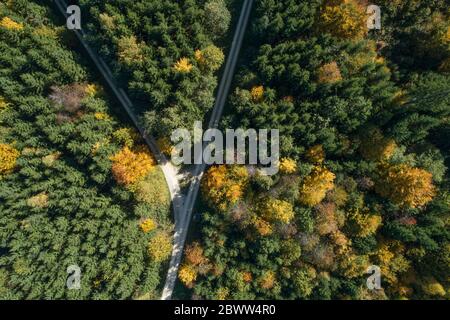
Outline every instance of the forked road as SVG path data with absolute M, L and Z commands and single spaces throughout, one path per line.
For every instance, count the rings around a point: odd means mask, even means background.
M 179 213 L 180 219 L 176 219 L 175 225 L 174 242 L 170 264 L 166 280 L 161 299 L 166 300 L 171 299 L 175 285 L 189 226 L 191 220 L 193 209 L 199 190 L 202 177 L 207 166 L 200 158 L 194 163 L 202 163 L 195 167 L 192 181 L 185 199 L 184 204 Z M 254 0 L 245 0 L 243 4 L 239 20 L 236 29 L 224 72 L 219 86 L 217 95 L 209 124 L 209 128 L 217 128 L 221 117 L 230 88 L 238 59 L 239 54 L 247 27 Z

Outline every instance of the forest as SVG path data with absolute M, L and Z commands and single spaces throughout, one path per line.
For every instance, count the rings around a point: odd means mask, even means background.
M 172 247 L 171 237 L 173 226 L 169 194 L 163 175 L 152 156 L 135 130 L 102 86 L 78 48 L 77 43 L 50 2 L 44 4 L 40 1 L 16 0 L 0 2 L 0 238 L 0 299 L 158 299 Z M 80 290 L 68 290 L 66 286 L 67 269 L 74 265 L 81 269 Z
M 248 34 L 227 106 L 227 114 L 222 123 L 222 128 L 278 128 L 281 136 L 281 157 L 278 176 L 263 176 L 252 166 L 211 166 L 203 180 L 201 200 L 180 271 L 177 295 L 184 298 L 202 299 L 448 299 L 450 283 L 448 279 L 450 264 L 449 222 L 450 206 L 449 180 L 450 120 L 450 26 L 448 1 L 375 1 L 382 11 L 382 30 L 368 30 L 366 10 L 369 2 L 360 0 L 267 0 L 256 2 Z M 382 289 L 370 291 L 366 284 L 370 266 L 380 267 Z

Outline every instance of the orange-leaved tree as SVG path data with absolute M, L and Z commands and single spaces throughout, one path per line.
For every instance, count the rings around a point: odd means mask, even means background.
M 276 282 L 276 277 L 275 272 L 271 271 L 265 271 L 258 280 L 260 287 L 266 290 L 272 289 L 275 286 Z
M 204 255 L 204 251 L 200 244 L 198 242 L 194 242 L 186 247 L 185 252 L 185 258 L 188 263 L 195 266 L 205 263 L 207 259 Z
M 338 65 L 334 60 L 333 62 L 322 65 L 318 70 L 318 82 L 324 84 L 331 84 L 339 82 L 342 80 L 342 77 L 340 69 Z
M 296 161 L 290 158 L 282 158 L 280 162 L 279 168 L 280 172 L 286 174 L 290 174 L 295 173 L 297 169 L 297 165 Z

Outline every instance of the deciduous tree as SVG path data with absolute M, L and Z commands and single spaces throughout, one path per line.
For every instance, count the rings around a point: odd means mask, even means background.
M 401 206 L 414 208 L 423 206 L 431 201 L 434 197 L 436 193 L 436 189 L 433 183 L 433 179 L 431 174 L 423 169 L 411 167 L 405 164 L 401 164 L 397 165 L 386 165 L 380 166 L 380 177 L 375 186 L 375 191 L 382 196 L 388 198 L 394 203 Z
M 331 172 L 325 168 L 320 166 L 315 166 L 309 176 L 307 176 L 304 180 L 300 188 L 300 201 L 304 204 L 310 206 L 314 206 L 320 203 L 325 197 L 327 192 L 334 188 L 334 183 L 335 175 Z

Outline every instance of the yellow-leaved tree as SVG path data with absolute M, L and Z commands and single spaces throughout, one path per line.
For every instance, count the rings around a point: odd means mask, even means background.
M 6 144 L 0 144 L 0 175 L 2 174 L 6 174 L 12 171 L 16 165 L 17 158 L 19 157 L 20 153 L 20 152 L 10 145 Z
M 267 236 L 272 234 L 273 233 L 273 229 L 271 224 L 265 220 L 259 217 L 255 216 L 254 216 L 251 221 L 259 235 L 263 236 Z
M 139 225 L 141 229 L 144 233 L 147 233 L 152 231 L 156 229 L 157 227 L 157 223 L 152 219 L 148 218 L 141 221 Z
M 163 153 L 168 156 L 171 156 L 172 152 L 174 149 L 174 147 L 172 143 L 169 138 L 165 137 L 162 137 L 157 140 L 157 145 L 162 153 Z
M 167 259 L 171 255 L 172 247 L 172 243 L 171 238 L 166 232 L 160 231 L 149 241 L 148 248 L 148 252 L 153 261 L 157 262 L 161 262 Z
M 431 277 L 427 277 L 421 281 L 420 282 L 422 291 L 427 295 L 433 297 L 445 297 L 447 293 L 442 284 L 438 282 L 435 278 Z
M 327 84 L 331 84 L 336 83 L 342 80 L 342 77 L 340 69 L 338 65 L 334 60 L 333 62 L 322 65 L 318 70 L 318 75 L 317 75 L 319 84 L 320 83 Z
M 178 274 L 178 276 L 180 280 L 186 287 L 191 288 L 197 278 L 197 271 L 193 265 L 185 264 L 183 264 L 180 268 Z
M 367 21 L 366 8 L 356 0 L 325 0 L 321 8 L 318 22 L 320 31 L 328 33 L 336 37 L 346 39 L 362 39 L 367 33 Z
M 436 189 L 433 183 L 433 179 L 432 174 L 425 170 L 412 167 L 406 164 L 393 165 L 383 164 L 379 166 L 380 176 L 375 185 L 375 191 L 382 196 L 390 199 L 393 203 L 403 207 L 417 208 L 426 204 L 432 200 L 436 193 Z
M 390 159 L 397 147 L 396 143 L 393 139 L 385 138 L 382 133 L 380 129 L 376 128 L 371 128 L 363 135 L 359 150 L 363 157 L 368 160 L 375 161 L 382 161 Z
M 410 266 L 410 262 L 404 257 L 405 251 L 405 247 L 401 242 L 397 241 L 387 240 L 383 240 L 375 253 L 375 261 L 377 265 L 379 265 L 385 281 L 392 285 L 397 285 L 399 280 L 399 276 L 404 273 L 408 270 Z
M 370 261 L 368 255 L 357 255 L 352 252 L 348 252 L 340 258 L 338 271 L 348 278 L 355 278 L 360 277 L 365 273 L 367 269 L 370 265 Z
M 222 211 L 225 211 L 238 202 L 242 198 L 248 179 L 248 174 L 247 169 L 243 166 L 239 166 L 235 165 L 231 166 L 223 165 L 211 167 L 207 172 L 202 182 L 202 190 L 206 200 L 211 204 L 215 206 Z
M 27 200 L 27 204 L 29 207 L 36 208 L 44 208 L 48 206 L 48 195 L 44 192 L 41 193 L 32 197 Z
M 367 212 L 361 212 L 360 210 L 356 210 L 348 214 L 349 220 L 349 225 L 354 233 L 359 237 L 363 237 L 363 238 L 376 233 L 376 232 L 381 225 L 382 221 L 382 216 L 375 214 L 371 214 Z
M 103 91 L 101 87 L 99 85 L 95 84 L 87 84 L 85 88 L 85 93 L 90 97 L 94 97 L 98 95 Z
M 268 290 L 273 288 L 275 286 L 276 282 L 276 277 L 275 272 L 271 271 L 265 271 L 260 277 L 258 280 L 258 283 L 262 289 Z
M 116 25 L 114 16 L 111 16 L 106 13 L 102 13 L 100 14 L 99 15 L 99 19 L 103 28 L 107 30 L 112 30 L 114 29 Z
M 269 221 L 277 222 L 288 223 L 294 218 L 294 211 L 292 203 L 277 199 L 269 198 L 263 202 L 260 208 L 261 215 L 265 219 Z
M 290 158 L 282 158 L 280 162 L 279 169 L 281 173 L 288 174 L 296 173 L 297 167 L 296 161 Z
M 308 160 L 309 161 L 316 164 L 322 164 L 325 159 L 325 153 L 323 149 L 322 145 L 317 145 L 312 147 L 307 151 L 306 156 Z
M 173 68 L 174 68 L 175 71 L 181 73 L 188 73 L 192 71 L 193 66 L 190 62 L 188 58 L 184 57 L 183 57 L 176 62 Z
M 0 111 L 7 108 L 9 104 L 8 104 L 4 98 L 5 97 L 0 96 Z
M 1 21 L 0 22 L 0 27 L 2 27 L 9 30 L 13 30 L 18 31 L 23 30 L 24 27 L 22 23 L 19 23 L 15 21 L 8 17 L 3 17 Z
M 320 203 L 325 197 L 327 192 L 334 188 L 334 183 L 335 175 L 331 172 L 325 168 L 321 166 L 315 166 L 312 170 L 310 174 L 304 180 L 300 188 L 300 195 L 299 200 L 305 205 L 310 206 L 314 206 Z
M 223 51 L 219 48 L 213 45 L 210 45 L 202 50 L 197 50 L 195 53 L 195 58 L 201 68 L 207 71 L 211 72 L 215 72 L 220 68 L 224 61 L 225 57 Z
M 230 292 L 228 288 L 224 287 L 220 287 L 217 291 L 216 294 L 216 299 L 222 301 L 227 299 L 229 295 Z
M 252 100 L 257 103 L 263 101 L 264 97 L 265 90 L 263 86 L 262 85 L 260 86 L 256 86 L 252 88 L 250 93 L 251 93 Z

